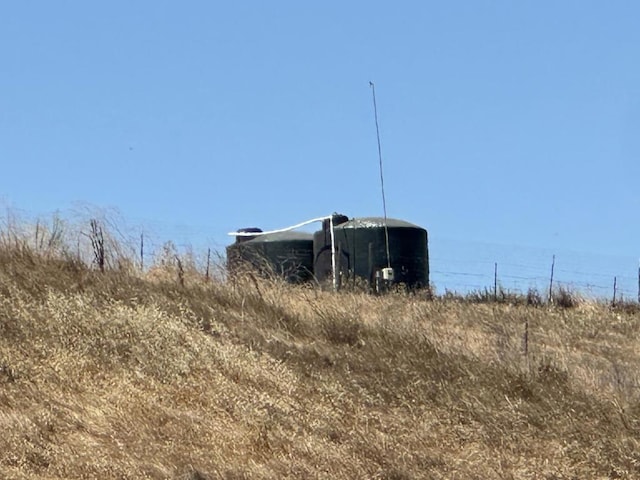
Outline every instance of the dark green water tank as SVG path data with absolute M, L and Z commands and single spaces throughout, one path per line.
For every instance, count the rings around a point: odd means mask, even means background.
M 241 236 L 236 237 L 236 242 L 226 248 L 228 271 L 232 274 L 242 269 L 249 268 L 264 276 L 269 277 L 275 275 L 282 278 L 291 283 L 299 283 L 313 279 L 313 235 L 309 233 L 290 231 L 263 235 L 245 237 Z M 262 230 L 255 228 L 238 230 L 239 232 L 258 233 Z
M 384 219 L 379 217 L 364 217 L 342 222 L 334 222 L 335 243 L 339 253 L 336 257 L 337 261 L 337 269 L 341 274 L 342 281 L 359 277 L 373 284 L 376 276 L 387 266 L 385 223 Z M 393 284 L 402 284 L 411 289 L 427 287 L 429 283 L 428 237 L 425 229 L 405 221 L 394 219 L 387 219 L 386 224 L 388 232 L 390 264 L 394 274 Z M 331 244 L 329 221 L 322 229 L 314 234 L 314 270 L 317 280 L 322 281 L 332 279 Z

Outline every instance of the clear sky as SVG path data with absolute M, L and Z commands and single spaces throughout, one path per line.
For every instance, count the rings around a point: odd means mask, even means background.
M 421 225 L 430 231 L 434 259 L 460 259 L 454 245 L 473 243 L 608 255 L 629 260 L 631 270 L 637 267 L 640 199 L 640 2 L 573 0 L 551 1 L 275 1 L 214 2 L 134 1 L 85 2 L 1 2 L 0 20 L 0 201 L 31 213 L 45 213 L 82 203 L 118 209 L 128 221 L 165 226 L 168 232 L 189 231 L 221 249 L 230 242 L 225 232 L 246 226 L 278 228 L 337 211 L 353 217 L 382 215 L 373 105 L 369 81 L 375 82 L 381 133 L 388 215 Z

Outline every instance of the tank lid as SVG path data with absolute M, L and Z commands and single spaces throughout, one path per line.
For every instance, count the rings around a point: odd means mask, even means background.
M 336 227 L 337 228 L 381 228 L 385 226 L 385 221 L 383 217 L 364 217 L 360 218 L 355 218 Z M 423 228 L 416 225 L 399 219 L 387 218 L 386 222 L 387 228 L 415 228 L 420 229 Z
M 245 227 L 247 228 L 242 228 L 237 230 L 237 233 L 261 233 L 262 229 L 255 227 Z M 243 243 L 251 240 L 257 237 L 255 236 L 236 236 L 236 243 Z
M 340 225 L 345 223 L 349 221 L 349 217 L 345 215 L 340 213 L 334 212 L 332 215 L 332 221 L 334 226 Z

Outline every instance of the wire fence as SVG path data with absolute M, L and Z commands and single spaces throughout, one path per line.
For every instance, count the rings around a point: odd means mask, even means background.
M 522 294 L 535 290 L 544 297 L 559 289 L 565 289 L 588 298 L 624 301 L 640 301 L 640 271 L 638 260 L 630 256 L 609 255 L 558 249 L 537 248 L 514 245 L 503 245 L 470 241 L 452 241 L 437 238 L 430 243 L 430 281 L 437 294 L 452 292 L 463 294 L 481 291 L 493 291 L 497 289 Z M 217 242 L 203 238 L 202 232 L 191 229 L 192 241 L 183 236 L 189 232 L 181 231 L 182 240 L 172 244 L 178 251 L 191 253 L 203 265 L 205 255 L 219 264 L 225 262 L 225 247 L 232 242 L 219 233 Z M 146 234 L 144 252 L 140 259 L 146 265 L 153 265 L 167 247 L 167 242 L 161 239 L 156 235 Z
M 512 292 L 525 294 L 533 289 L 545 297 L 562 288 L 589 298 L 619 301 L 640 301 L 640 269 L 637 258 L 631 256 L 590 253 L 568 250 L 494 244 L 470 241 L 432 240 L 430 250 L 431 281 L 438 293 L 451 292 L 464 293 L 501 289 Z
M 452 292 L 461 294 L 501 290 L 521 294 L 534 290 L 544 297 L 561 288 L 592 298 L 622 301 L 640 301 L 640 269 L 637 257 L 583 252 L 575 250 L 542 248 L 519 245 L 505 245 L 468 240 L 448 239 L 431 235 L 429 247 L 430 267 L 430 282 L 437 294 Z M 142 269 L 149 269 L 169 258 L 179 256 L 188 258 L 192 265 L 204 272 L 216 268 L 223 268 L 225 261 L 225 247 L 234 241 L 226 234 L 227 229 L 215 225 L 192 225 L 153 220 L 139 220 L 134 223 L 127 223 L 111 212 L 86 211 L 73 215 L 56 212 L 43 222 L 26 212 L 0 213 L 0 224 L 4 229 L 20 227 L 21 235 L 37 239 L 37 230 L 32 232 L 33 226 L 49 224 L 50 228 L 58 222 L 57 218 L 63 217 L 67 230 L 73 224 L 76 231 L 78 250 L 87 239 L 87 230 L 90 224 L 89 219 L 101 218 L 107 228 L 116 233 L 118 243 L 125 247 L 133 261 Z

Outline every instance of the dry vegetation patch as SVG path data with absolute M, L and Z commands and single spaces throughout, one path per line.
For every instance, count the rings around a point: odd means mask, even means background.
M 521 479 L 640 478 L 640 426 L 638 313 L 585 302 L 573 308 L 468 302 L 395 293 L 380 298 L 356 292 L 333 293 L 246 276 L 227 282 L 206 282 L 195 274 L 178 279 L 155 270 L 150 277 L 127 268 L 95 269 L 75 259 L 6 245 L 0 249 L 0 478 L 114 478 L 187 479 L 350 478 Z

